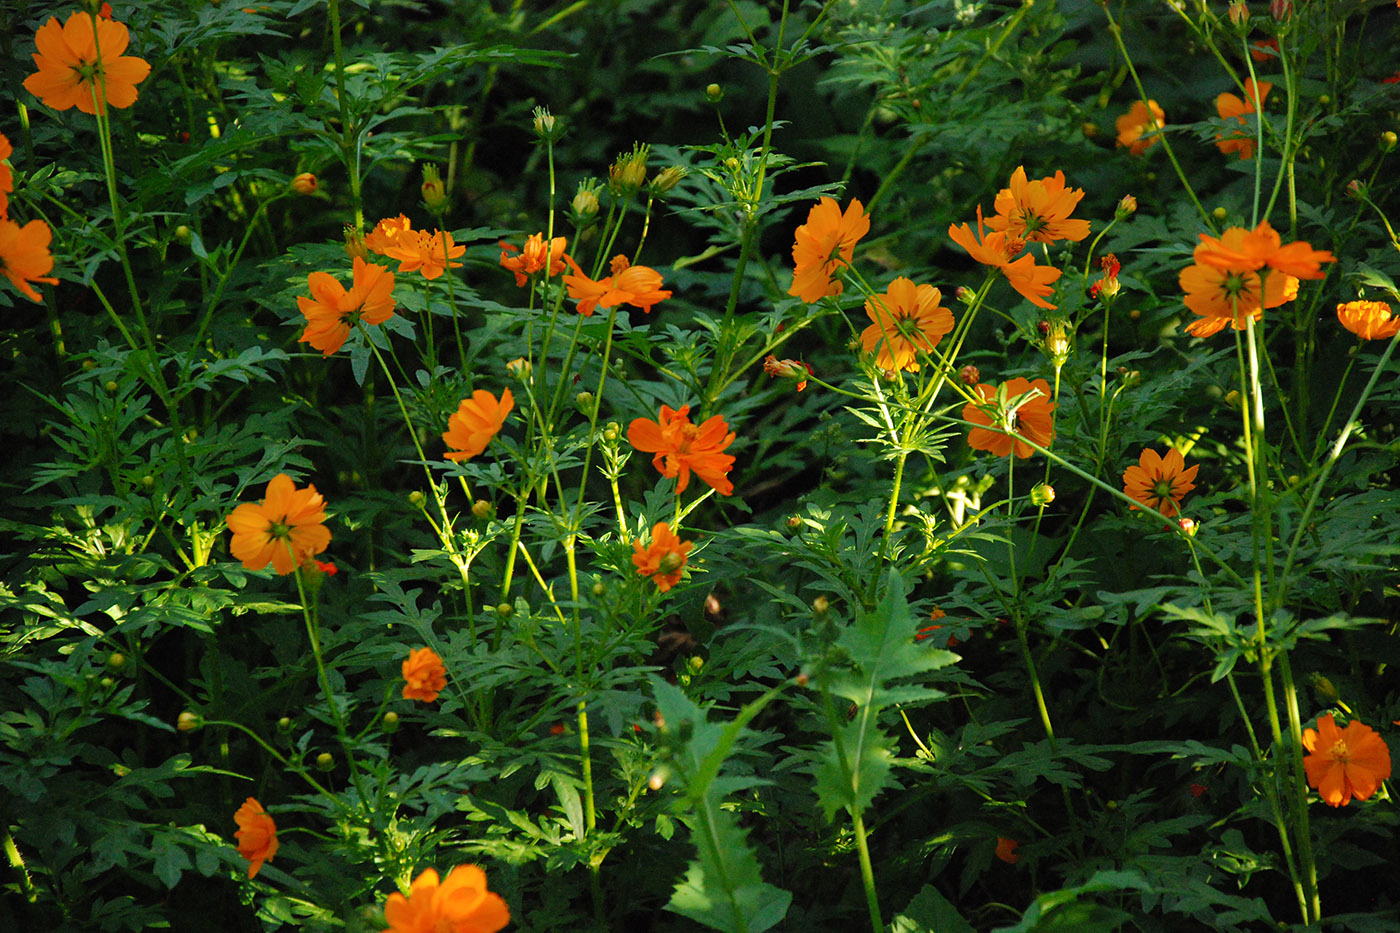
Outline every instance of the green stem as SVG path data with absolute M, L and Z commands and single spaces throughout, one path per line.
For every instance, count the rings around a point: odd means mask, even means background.
M 862 882 L 873 933 L 883 933 L 884 928 L 876 891 L 872 865 L 862 813 L 859 809 L 853 808 L 851 813 L 859 860 Z

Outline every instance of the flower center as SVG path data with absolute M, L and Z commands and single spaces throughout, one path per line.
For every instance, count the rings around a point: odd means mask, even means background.
M 283 520 L 273 521 L 270 525 L 268 532 L 269 536 L 275 539 L 282 540 L 286 540 L 290 538 L 291 526 Z
M 1163 477 L 1156 480 L 1152 487 L 1152 493 L 1154 497 L 1163 500 L 1174 498 L 1172 488 L 1172 484 L 1170 480 Z
M 1349 750 L 1345 741 L 1339 739 L 1333 745 L 1330 751 L 1330 757 L 1335 761 L 1344 764 L 1349 763 Z

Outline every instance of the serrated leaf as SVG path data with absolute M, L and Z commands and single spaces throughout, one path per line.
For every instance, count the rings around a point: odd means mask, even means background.
M 690 828 L 699 856 L 691 862 L 684 878 L 677 886 L 666 908 L 713 929 L 759 933 L 774 926 L 782 920 L 791 902 L 792 894 L 761 881 L 758 863 L 736 818 L 731 812 L 717 807 L 707 811 L 704 817 L 687 817 L 682 820 Z

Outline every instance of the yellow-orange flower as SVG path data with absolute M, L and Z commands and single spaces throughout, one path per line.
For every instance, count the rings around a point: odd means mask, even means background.
M 530 276 L 548 268 L 546 279 L 561 274 L 566 266 L 564 260 L 567 241 L 566 237 L 555 237 L 545 244 L 543 234 L 537 233 L 527 238 L 523 251 L 515 245 L 500 241 L 501 248 L 500 265 L 515 273 L 517 287 L 524 287 Z
M 953 329 L 954 319 L 950 311 L 939 304 L 941 297 L 939 289 L 927 284 L 916 286 L 909 278 L 901 277 L 890 283 L 885 294 L 867 299 L 864 306 L 867 315 L 874 322 L 863 331 L 860 337 L 864 352 L 877 353 L 876 366 L 886 370 L 904 370 L 916 372 L 920 370 L 919 354 L 931 354 L 943 337 Z
M 1357 300 L 1337 305 L 1338 318 L 1345 328 L 1364 340 L 1387 339 L 1400 332 L 1400 318 L 1392 316 L 1391 306 L 1386 302 L 1363 300 Z
M 1044 378 L 1031 381 L 1018 376 L 999 386 L 981 382 L 973 388 L 983 402 L 966 404 L 961 415 L 964 420 L 980 426 L 969 431 L 969 444 L 973 449 L 986 450 L 997 456 L 1007 456 L 1013 453 L 1019 458 L 1028 458 L 1035 451 L 1026 441 L 1048 448 L 1054 440 L 1053 412 L 1055 408 L 1048 382 Z
M 806 222 L 796 229 L 792 255 L 794 265 L 793 282 L 788 293 L 808 303 L 817 302 L 821 297 L 840 295 L 843 289 L 843 282 L 831 279 L 834 273 L 851 262 L 855 245 L 869 230 L 870 222 L 859 200 L 853 200 L 843 213 L 836 201 L 824 196 L 809 212 Z
M 1061 276 L 1061 270 L 1052 267 L 1036 265 L 1032 253 L 1021 254 L 1026 242 L 1006 231 L 986 232 L 980 204 L 977 209 L 978 233 L 973 234 L 968 224 L 950 225 L 948 232 L 951 239 L 965 250 L 979 263 L 1000 270 L 1014 289 L 1033 304 L 1046 309 L 1055 308 L 1044 297 L 1055 294 L 1051 284 Z
M 430 703 L 436 700 L 440 692 L 447 686 L 447 672 L 442 660 L 431 648 L 424 647 L 410 652 L 409 658 L 402 663 L 402 672 L 405 682 L 403 697 L 410 700 L 419 700 Z
M 1263 309 L 1276 307 L 1292 299 L 1297 293 L 1297 279 L 1285 275 L 1270 274 L 1263 280 L 1257 272 L 1225 269 L 1212 265 L 1198 263 L 1183 270 L 1179 275 L 1179 283 L 1185 292 L 1184 302 L 1188 309 L 1201 318 L 1186 327 L 1187 332 L 1198 337 L 1211 336 L 1228 326 L 1238 330 L 1246 329 L 1248 319 L 1261 320 Z
M 662 277 L 655 269 L 641 265 L 631 266 L 625 256 L 615 256 L 610 265 L 613 274 L 596 281 L 588 277 L 571 257 L 565 255 L 564 260 L 574 272 L 562 278 L 570 298 L 577 301 L 577 311 L 584 316 L 591 316 L 598 306 L 608 308 L 627 303 L 649 313 L 653 305 L 672 296 L 672 291 L 661 289 Z
M 1229 92 L 1218 95 L 1215 103 L 1220 119 L 1228 121 L 1233 119 L 1244 129 L 1247 115 L 1256 113 L 1255 101 L 1256 97 L 1261 105 L 1273 86 L 1270 82 L 1255 82 L 1251 77 L 1245 80 L 1245 100 Z M 1228 136 L 1221 134 L 1216 136 L 1216 145 L 1223 154 L 1237 152 L 1241 160 L 1253 158 L 1256 142 L 1253 136 L 1241 131 Z
M 689 404 L 677 411 L 663 404 L 657 421 L 643 418 L 633 419 L 628 430 L 628 440 L 637 450 L 654 454 L 653 465 L 663 476 L 678 478 L 677 495 L 685 491 L 692 472 L 722 495 L 732 495 L 733 487 L 727 475 L 732 469 L 735 457 L 721 453 L 736 439 L 721 415 L 714 415 L 698 426 L 691 423 L 688 417 Z
M 384 218 L 379 221 L 369 234 L 365 235 L 363 241 L 365 248 L 379 255 L 386 255 L 389 248 L 397 245 L 402 237 L 413 233 L 410 219 L 401 214 L 394 218 Z
M 1126 468 L 1123 474 L 1124 492 L 1132 498 L 1167 517 L 1179 515 L 1182 498 L 1195 487 L 1194 481 L 1199 465 L 1186 468 L 1182 454 L 1174 448 L 1169 448 L 1164 458 L 1151 448 L 1144 448 L 1140 454 L 1139 463 Z
M 1344 729 L 1338 729 L 1332 713 L 1318 717 L 1316 730 L 1310 728 L 1303 731 L 1303 744 L 1309 753 L 1303 760 L 1307 783 L 1318 791 L 1323 801 L 1334 808 L 1347 805 L 1352 797 L 1363 801 L 1369 798 L 1391 774 L 1391 762 L 1389 750 L 1385 742 L 1375 730 L 1357 720 L 1350 721 Z
M 54 262 L 48 248 L 53 233 L 43 221 L 36 219 L 30 221 L 22 227 L 18 223 L 0 217 L 0 275 L 4 275 L 21 293 L 37 303 L 43 299 L 30 283 L 57 284 L 58 279 L 45 275 L 53 269 Z
M 256 799 L 250 795 L 233 815 L 238 828 L 235 834 L 239 854 L 249 860 L 248 879 L 254 878 L 265 862 L 272 860 L 279 848 L 275 822 Z
M 657 585 L 660 592 L 665 593 L 680 581 L 693 542 L 681 540 L 670 528 L 669 523 L 662 521 L 653 526 L 651 545 L 644 547 L 640 540 L 633 543 L 634 553 L 632 559 L 639 575 L 650 577 Z
M 8 195 L 13 189 L 13 179 L 11 167 L 7 162 L 13 151 L 11 143 L 5 135 L 0 133 L 0 218 L 7 217 Z
M 280 575 L 291 573 L 304 562 L 327 548 L 332 536 L 325 526 L 325 502 L 313 484 L 298 490 L 290 477 L 280 472 L 267 485 L 264 499 L 257 503 L 242 503 L 224 520 L 232 532 L 231 553 L 249 570 L 261 570 L 271 563 L 275 572 Z
M 444 456 L 448 459 L 460 462 L 475 457 L 484 451 L 494 437 L 498 434 L 513 406 L 513 395 L 508 388 L 503 390 L 499 400 L 489 391 L 479 389 L 475 390 L 472 397 L 461 401 L 457 411 L 449 417 L 448 430 L 441 436 L 449 449 Z
M 82 113 L 95 114 L 99 105 L 104 102 L 117 110 L 129 107 L 137 100 L 136 85 L 144 81 L 150 71 L 150 65 L 140 58 L 123 55 L 129 43 L 129 33 L 125 24 L 104 18 L 95 18 L 86 12 L 75 10 L 62 25 L 56 17 L 51 17 L 35 34 L 36 49 L 33 58 L 37 71 L 24 80 L 23 86 L 49 107 L 61 111 L 76 106 Z
M 308 323 L 298 342 L 305 342 L 328 357 L 340 349 L 358 321 L 377 326 L 392 317 L 396 303 L 392 293 L 395 283 L 394 274 L 386 268 L 355 257 L 353 264 L 353 284 L 349 291 L 333 276 L 324 272 L 313 272 L 307 278 L 312 297 L 298 296 L 298 307 Z
M 461 865 L 452 869 L 441 883 L 435 869 L 428 868 L 413 881 L 407 897 L 396 892 L 389 895 L 384 906 L 384 917 L 389 927 L 381 933 L 496 933 L 509 923 L 509 910 L 503 898 L 488 890 L 485 872 L 476 865 Z
M 1325 250 L 1314 250 L 1306 240 L 1283 244 L 1277 231 L 1266 220 L 1260 222 L 1252 231 L 1237 227 L 1228 228 L 1218 239 L 1205 234 L 1199 234 L 1200 242 L 1194 250 L 1194 261 L 1227 269 L 1253 271 L 1267 268 L 1298 279 L 1320 279 L 1326 276 L 1320 264 L 1336 261 L 1333 253 Z
M 450 261 L 464 254 L 465 245 L 456 245 L 451 234 L 436 229 L 431 231 L 412 231 L 405 229 L 399 235 L 396 242 L 384 249 L 384 255 L 400 261 L 399 273 L 419 271 L 425 279 L 434 280 L 442 275 L 447 268 L 460 268 L 463 263 Z
M 1128 112 L 1118 117 L 1115 122 L 1118 146 L 1127 147 L 1132 155 L 1140 155 L 1161 139 L 1160 135 L 1155 132 L 1161 129 L 1165 124 L 1164 112 L 1153 99 L 1145 103 L 1140 100 L 1133 102 Z
M 1055 175 L 1037 180 L 1028 180 L 1024 168 L 1019 165 L 1011 177 L 1008 187 L 997 194 L 994 205 L 997 214 L 987 219 L 986 226 L 993 231 L 1006 231 L 1015 237 L 1027 242 L 1051 243 L 1060 240 L 1080 241 L 1089 235 L 1089 221 L 1069 217 L 1084 195 L 1084 190 L 1067 188 L 1063 171 L 1056 171 Z

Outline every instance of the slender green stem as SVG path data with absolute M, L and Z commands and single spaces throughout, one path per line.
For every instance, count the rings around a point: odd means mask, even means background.
M 862 812 L 853 807 L 851 812 L 858 853 L 862 882 L 873 933 L 883 933 L 884 928 L 875 885 L 873 870 Z

